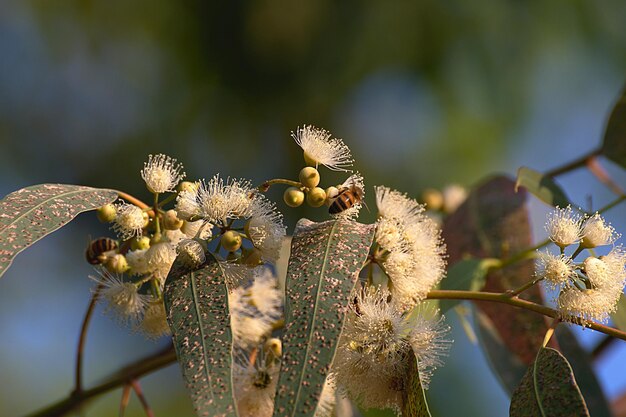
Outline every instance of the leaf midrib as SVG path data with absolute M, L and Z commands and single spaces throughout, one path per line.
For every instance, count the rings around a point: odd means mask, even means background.
M 28 210 L 14 219 L 13 221 L 9 223 L 4 227 L 0 227 L 0 234 L 4 232 L 4 230 L 8 228 L 16 223 L 21 220 L 37 208 L 45 204 L 62 196 L 66 197 L 67 196 L 92 189 L 89 187 L 84 187 L 88 190 L 83 189 L 81 190 L 77 190 L 66 193 L 53 196 L 47 199 L 32 207 Z
M 306 358 L 308 358 L 310 350 L 314 324 L 316 320 L 317 312 L 317 307 L 320 295 L 320 291 L 322 283 L 322 278 L 326 270 L 328 256 L 331 244 L 332 237 L 334 234 L 339 223 L 339 221 L 335 221 L 329 233 L 325 251 L 321 270 L 320 271 L 316 297 L 313 317 L 310 323 L 308 340 L 304 358 L 306 359 L 300 375 L 298 387 L 295 398 L 294 404 L 298 405 L 301 392 L 302 384 L 307 366 Z M 294 417 L 297 410 L 294 406 L 291 416 Z
M 212 379 L 210 374 L 208 371 L 208 364 L 206 360 L 206 355 L 207 349 L 205 340 L 205 335 L 200 313 L 199 308 L 199 297 L 197 293 L 196 282 L 196 273 L 191 271 L 190 276 L 192 295 L 194 302 L 194 310 L 196 314 L 198 325 L 199 330 L 201 338 L 202 352 L 202 359 L 204 363 L 204 372 L 206 376 L 210 389 L 209 390 L 213 404 L 215 400 L 214 394 L 212 388 Z
M 541 413 L 542 417 L 546 417 L 546 415 L 541 403 L 539 392 L 537 377 L 537 367 L 539 360 L 539 356 L 540 356 L 543 349 L 541 349 L 538 353 L 536 357 L 535 361 L 533 365 L 533 385 L 535 397 L 538 407 Z

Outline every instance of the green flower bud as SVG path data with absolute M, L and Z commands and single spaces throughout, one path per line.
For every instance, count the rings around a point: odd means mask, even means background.
M 230 252 L 235 252 L 241 247 L 242 243 L 242 238 L 239 233 L 235 231 L 229 230 L 222 235 L 221 240 L 221 244 L 224 249 Z
M 126 258 L 121 254 L 116 254 L 116 255 L 109 257 L 104 264 L 107 270 L 112 273 L 122 273 L 126 272 L 129 268 Z
M 107 204 L 97 209 L 96 213 L 98 218 L 100 222 L 104 223 L 108 223 L 114 221 L 116 217 L 117 213 L 116 208 L 114 204 Z
M 142 215 L 144 221 L 143 228 L 146 228 L 148 226 L 150 222 L 150 218 L 147 212 L 143 212 Z
M 175 210 L 169 210 L 165 212 L 165 213 L 162 219 L 162 223 L 164 228 L 168 230 L 177 230 L 181 228 L 183 224 L 183 220 L 179 219 Z
M 320 175 L 317 169 L 313 167 L 305 167 L 300 171 L 299 175 L 299 179 L 301 183 L 304 187 L 311 188 L 317 187 L 320 182 Z
M 322 188 L 316 187 L 308 191 L 306 198 L 308 204 L 313 207 L 319 207 L 323 205 L 327 198 L 326 192 Z
M 142 237 L 137 237 L 132 239 L 131 242 L 131 250 L 141 250 L 148 249 L 150 246 L 150 238 L 146 236 L 140 236 Z
M 301 205 L 304 201 L 304 193 L 299 189 L 295 187 L 290 187 L 286 189 L 283 198 L 286 204 L 291 207 L 297 207 Z

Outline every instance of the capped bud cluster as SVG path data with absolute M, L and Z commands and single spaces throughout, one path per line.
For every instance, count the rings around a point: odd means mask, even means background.
M 559 248 L 561 254 L 555 255 L 545 251 L 538 254 L 538 274 L 548 287 L 559 289 L 556 304 L 563 319 L 583 324 L 591 320 L 606 322 L 610 314 L 615 311 L 626 281 L 626 253 L 621 246 L 613 247 L 607 255 L 598 257 L 591 253 L 578 263 L 574 260 L 588 249 L 613 244 L 618 237 L 613 227 L 606 222 L 599 213 L 588 217 L 578 214 L 569 206 L 563 209 L 558 208 L 548 216 L 546 227 L 551 241 Z M 567 247 L 578 244 L 578 248 L 570 254 L 565 251 Z
M 375 187 L 378 217 L 375 240 L 382 250 L 379 261 L 392 284 L 391 295 L 401 308 L 406 310 L 425 297 L 427 292 L 437 285 L 443 277 L 445 269 L 445 247 L 442 241 L 440 229 L 435 222 L 424 214 L 424 207 L 404 194 L 386 187 L 380 186 Z
M 346 318 L 344 328 L 331 369 L 333 379 L 345 394 L 365 408 L 386 408 L 399 409 L 402 403 L 402 396 L 406 386 L 406 376 L 408 372 L 408 360 L 411 354 L 416 356 L 422 385 L 427 388 L 433 370 L 442 364 L 442 359 L 447 353 L 451 342 L 445 339 L 449 329 L 443 322 L 437 311 L 431 311 L 421 306 L 416 307 L 415 314 L 407 314 L 398 309 L 396 304 L 388 301 L 390 295 L 386 290 L 369 288 L 358 292 L 354 303 Z

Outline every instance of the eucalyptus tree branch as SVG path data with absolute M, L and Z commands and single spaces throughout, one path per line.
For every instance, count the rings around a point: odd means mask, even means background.
M 560 318 L 566 322 L 579 320 L 576 316 L 567 317 L 562 317 L 560 313 L 556 310 L 533 302 L 521 299 L 517 297 L 512 297 L 506 293 L 499 293 L 472 291 L 450 290 L 434 290 L 427 293 L 427 299 L 444 299 L 475 300 L 501 303 L 528 310 L 554 318 Z M 614 328 L 591 321 L 586 321 L 584 326 L 613 337 L 626 341 L 626 333 Z
M 145 357 L 112 373 L 99 384 L 91 388 L 70 394 L 67 398 L 61 400 L 27 416 L 30 417 L 58 417 L 63 416 L 77 409 L 89 400 L 100 395 L 127 384 L 132 384 L 132 381 L 144 375 L 164 367 L 176 361 L 176 356 L 172 345 L 165 349 Z
M 103 286 L 100 282 L 93 293 L 82 323 L 81 328 L 76 356 L 75 375 L 75 393 L 78 393 L 82 391 L 82 368 L 84 347 L 88 328 L 99 294 L 103 287 Z
M 574 170 L 581 167 L 588 165 L 590 161 L 594 159 L 603 152 L 601 148 L 597 148 L 580 157 L 561 166 L 548 171 L 544 174 L 547 176 L 554 177 Z

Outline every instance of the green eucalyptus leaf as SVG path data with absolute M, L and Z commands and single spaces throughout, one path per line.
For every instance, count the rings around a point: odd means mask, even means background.
M 274 416 L 313 416 L 327 374 L 334 356 L 352 291 L 358 278 L 359 273 L 367 257 L 374 233 L 374 226 L 345 220 L 330 221 L 315 223 L 302 218 L 296 226 L 293 237 L 287 275 L 285 315 L 286 326 L 283 338 L 283 355 L 274 411 Z
M 9 194 L 0 201 L 0 277 L 4 274 L 17 254 L 47 235 L 55 231 L 71 221 L 80 213 L 98 208 L 115 200 L 118 195 L 117 191 L 106 189 L 100 189 L 82 186 L 59 184 L 41 184 L 22 189 Z
M 505 390 L 509 394 L 513 393 L 525 374 L 527 366 L 510 348 L 506 346 L 493 322 L 486 314 L 475 308 L 474 311 L 474 321 L 476 328 L 476 335 L 479 343 L 491 368 Z
M 172 267 L 165 283 L 164 298 L 168 321 L 173 337 L 173 341 L 178 360 L 181 365 L 188 391 L 198 415 L 222 417 L 237 415 L 231 376 L 232 350 L 232 336 L 228 300 L 228 292 L 225 275 L 222 264 L 211 254 L 207 254 L 207 261 L 201 269 L 189 271 L 178 258 Z
M 536 197 L 547 204 L 552 206 L 565 207 L 570 204 L 569 200 L 559 185 L 557 185 L 553 179 L 539 172 L 526 167 L 521 167 L 518 171 L 515 187 L 516 192 L 520 186 L 525 188 Z
M 432 417 L 425 396 L 425 391 L 421 383 L 417 362 L 415 355 L 409 356 L 408 373 L 403 398 L 402 417 Z
M 626 168 L 626 89 L 621 94 L 610 115 L 606 125 L 602 147 L 602 153 L 609 159 Z
M 510 412 L 510 417 L 580 417 L 589 416 L 589 412 L 576 382 L 572 369 L 567 361 L 557 350 L 550 348 L 542 348 L 537 355 L 535 362 L 531 365 L 511 399 Z
M 612 320 L 615 327 L 623 331 L 626 331 L 626 296 L 622 293 L 619 300 L 617 307 L 617 311 L 611 315 Z
M 603 391 L 599 383 L 592 365 L 592 360 L 590 356 L 580 345 L 571 330 L 565 325 L 559 325 L 555 333 L 560 349 L 569 362 L 571 366 L 581 392 L 585 400 L 590 413 L 594 417 L 613 417 Z
M 468 258 L 460 261 L 454 264 L 448 271 L 446 276 L 442 281 L 440 285 L 440 289 L 445 290 L 462 290 L 479 291 L 484 287 L 487 273 L 492 265 L 495 265 L 500 261 L 492 259 L 484 259 Z M 438 302 L 442 313 L 459 304 L 462 300 L 443 299 Z

